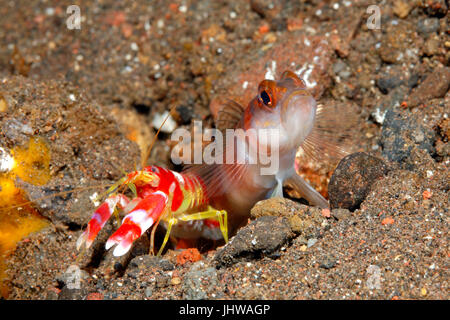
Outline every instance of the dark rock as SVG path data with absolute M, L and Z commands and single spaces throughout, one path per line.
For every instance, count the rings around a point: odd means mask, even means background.
M 371 185 L 378 179 L 384 176 L 389 170 L 388 166 L 380 159 L 376 158 L 364 153 L 354 153 L 341 160 L 332 176 L 328 187 L 330 204 L 331 208 L 343 208 L 351 210 L 355 210 L 365 198 L 370 190 Z
M 423 119 L 419 119 L 420 115 L 410 113 L 406 110 L 401 111 L 394 109 L 387 110 L 383 124 L 381 138 L 381 143 L 383 147 L 382 155 L 388 159 L 387 160 L 401 163 L 408 157 L 413 147 L 416 146 L 431 153 L 434 152 L 434 147 L 435 133 L 433 129 L 427 126 L 422 123 Z
M 422 35 L 422 36 L 426 36 L 431 33 L 436 32 L 438 31 L 440 26 L 439 19 L 437 18 L 425 18 L 418 21 L 417 29 L 418 33 Z
M 214 259 L 217 263 L 219 267 L 225 266 L 229 266 L 239 261 L 244 261 L 270 255 L 277 251 L 292 238 L 294 234 L 292 233 L 291 228 L 287 219 L 282 217 L 264 216 L 252 222 L 238 231 L 238 232 L 222 249 L 218 251 Z
M 193 108 L 185 105 L 181 105 L 176 108 L 176 110 L 177 120 L 179 124 L 189 124 L 191 121 L 193 117 L 193 112 L 194 112 Z
M 402 83 L 402 80 L 396 77 L 392 76 L 385 76 L 387 77 L 382 77 L 377 79 L 376 83 L 381 92 L 385 94 L 389 92 L 392 89 L 396 87 Z
M 434 0 L 432 1 L 421 1 L 420 3 L 422 8 L 423 8 L 427 15 L 440 18 L 444 17 L 447 13 L 448 7 L 447 3 L 449 2 L 445 0 Z
M 443 98 L 448 91 L 450 87 L 450 67 L 442 67 L 434 70 L 410 95 L 408 101 L 408 107 L 414 107 L 426 103 L 430 100 L 434 98 Z

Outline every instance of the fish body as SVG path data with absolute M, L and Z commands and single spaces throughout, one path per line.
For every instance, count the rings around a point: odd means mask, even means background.
M 221 184 L 226 186 L 219 192 L 213 192 L 209 199 L 213 206 L 228 211 L 229 229 L 235 229 L 246 223 L 250 214 L 250 210 L 256 202 L 274 196 L 283 197 L 282 188 L 284 182 L 293 177 L 295 180 L 304 180 L 295 172 L 295 156 L 298 149 L 312 131 L 315 123 L 317 106 L 315 100 L 307 89 L 305 83 L 292 72 L 286 71 L 279 80 L 263 80 L 259 85 L 257 94 L 249 103 L 240 116 L 235 112 L 235 129 L 252 130 L 258 131 L 264 129 L 278 135 L 277 139 L 271 140 L 270 139 L 253 141 L 254 148 L 263 151 L 278 149 L 278 159 L 271 159 L 278 162 L 276 171 L 270 174 L 262 174 L 262 168 L 267 167 L 259 161 L 255 164 L 226 164 L 213 166 L 210 170 L 223 171 L 224 174 L 216 173 L 213 179 L 205 179 L 206 193 L 209 187 Z M 322 196 L 304 181 L 302 181 L 297 189 L 313 205 L 327 207 L 328 203 Z M 245 144 L 247 148 L 240 148 L 239 152 L 245 152 L 249 153 L 251 141 L 244 142 L 237 137 L 234 142 L 234 146 Z M 200 177 L 207 175 L 204 171 L 198 170 Z M 225 145 L 225 152 L 229 151 L 229 147 Z M 247 154 L 246 159 L 251 156 Z

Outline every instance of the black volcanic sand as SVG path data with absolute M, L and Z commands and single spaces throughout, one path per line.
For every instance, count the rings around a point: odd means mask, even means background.
M 279 77 L 288 61 L 302 61 L 291 65 L 294 70 L 310 68 L 301 58 L 310 57 L 309 64 L 318 66 L 310 74 L 316 82 L 314 94 L 321 104 L 337 103 L 357 105 L 359 122 L 354 139 L 354 153 L 345 158 L 331 176 L 322 175 L 329 184 L 330 211 L 309 207 L 297 200 L 271 199 L 259 203 L 253 208 L 250 223 L 238 231 L 228 244 L 211 250 L 201 250 L 202 260 L 177 264 L 178 251 L 170 249 L 160 258 L 148 256 L 148 236 L 139 240 L 129 254 L 117 259 L 104 250 L 104 242 L 117 226 L 113 220 L 100 233 L 92 249 L 78 253 L 75 244 L 93 210 L 92 189 L 37 201 L 35 205 L 51 226 L 26 238 L 8 258 L 9 299 L 449 299 L 448 265 L 449 179 L 450 42 L 447 1 L 384 1 L 379 30 L 368 29 L 366 8 L 374 1 L 269 1 L 261 0 L 232 2 L 176 0 L 172 2 L 116 1 L 83 1 L 81 30 L 67 30 L 66 23 L 68 1 L 10 1 L 0 7 L 0 104 L 7 108 L 0 111 L 0 144 L 4 149 L 23 144 L 33 135 L 43 137 L 50 147 L 52 180 L 41 188 L 20 182 L 30 198 L 35 199 L 75 188 L 110 184 L 140 163 L 140 151 L 155 135 L 151 125 L 154 115 L 175 106 L 177 125 L 190 128 L 193 120 L 203 120 L 208 127 L 214 124 L 209 105 L 214 98 L 225 98 L 244 89 L 243 80 L 262 79 L 270 68 Z M 148 162 L 173 168 L 169 160 L 171 145 L 166 134 L 160 135 Z M 79 266 L 80 288 L 74 290 L 69 269 Z M 313 48 L 322 43 L 322 55 L 315 60 Z

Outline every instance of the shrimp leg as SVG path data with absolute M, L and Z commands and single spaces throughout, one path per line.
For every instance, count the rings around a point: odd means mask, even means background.
M 225 210 L 217 210 L 210 206 L 209 205 L 206 211 L 204 211 L 190 214 L 186 214 L 181 216 L 177 219 L 178 218 L 170 218 L 168 224 L 166 234 L 162 244 L 156 256 L 160 256 L 169 238 L 170 233 L 173 225 L 179 222 L 178 220 L 186 222 L 189 221 L 211 219 L 216 219 L 219 223 L 219 227 L 222 233 L 223 239 L 224 237 L 225 242 L 228 242 L 228 236 L 227 213 Z

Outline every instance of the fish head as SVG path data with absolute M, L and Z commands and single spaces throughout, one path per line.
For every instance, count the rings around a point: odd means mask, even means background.
M 285 71 L 279 80 L 265 80 L 261 81 L 258 87 L 258 93 L 245 110 L 243 120 L 243 127 L 245 130 L 252 129 L 272 129 L 271 132 L 278 132 L 279 146 L 279 150 L 291 149 L 296 148 L 301 145 L 313 128 L 316 111 L 316 103 L 314 99 L 307 89 L 305 82 L 290 71 Z

